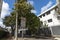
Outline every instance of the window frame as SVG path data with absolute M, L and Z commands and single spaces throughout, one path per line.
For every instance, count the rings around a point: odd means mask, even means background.
M 50 19 L 49 18 L 48 23 L 52 22 L 52 19 Z

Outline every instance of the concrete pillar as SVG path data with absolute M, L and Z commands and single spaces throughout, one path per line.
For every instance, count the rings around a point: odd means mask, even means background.
M 1 18 L 1 14 L 2 6 L 3 0 L 0 0 L 0 16 Z

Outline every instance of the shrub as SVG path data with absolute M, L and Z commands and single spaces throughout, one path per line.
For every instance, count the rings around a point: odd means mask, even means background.
M 7 37 L 8 33 L 8 32 L 5 31 L 0 29 L 0 38 L 2 38 Z

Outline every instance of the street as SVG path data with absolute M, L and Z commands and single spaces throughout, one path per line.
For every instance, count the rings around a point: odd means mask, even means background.
M 18 38 L 18 40 L 55 40 L 53 39 L 41 39 L 29 38 Z M 0 39 L 3 40 L 16 40 L 14 39 Z
M 18 40 L 55 40 L 53 39 L 42 39 L 30 38 L 18 38 Z

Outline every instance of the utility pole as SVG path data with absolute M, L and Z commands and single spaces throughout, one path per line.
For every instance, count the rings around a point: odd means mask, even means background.
M 2 8 L 3 0 L 0 0 L 0 20 L 1 18 L 1 12 Z
M 17 29 L 18 25 L 18 14 L 16 9 L 16 23 L 15 34 L 15 40 L 18 40 L 17 33 L 18 35 L 18 27 Z M 16 0 L 16 4 L 17 2 L 17 0 Z

